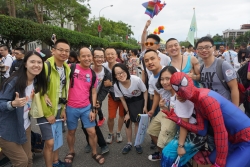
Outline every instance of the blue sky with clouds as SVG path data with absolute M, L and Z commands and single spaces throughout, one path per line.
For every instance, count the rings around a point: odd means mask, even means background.
M 165 32 L 159 36 L 165 40 L 171 37 L 176 38 L 181 41 L 186 39 L 191 22 L 193 14 L 193 9 L 195 6 L 197 26 L 198 29 L 197 36 L 200 37 L 204 36 L 210 33 L 212 36 L 217 33 L 221 35 L 223 30 L 230 29 L 239 29 L 242 24 L 250 23 L 250 0 L 172 0 L 166 1 L 167 5 L 165 7 L 158 15 L 153 18 L 151 26 L 150 25 L 149 30 L 153 32 L 156 27 L 161 26 L 165 26 Z M 99 17 L 99 13 L 100 9 L 104 7 L 110 5 L 114 6 L 101 10 L 101 16 L 116 21 L 120 20 L 132 26 L 132 30 L 134 33 L 134 38 L 139 39 L 145 24 L 149 17 L 148 15 L 144 14 L 145 9 L 141 4 L 148 1 L 146 0 L 90 0 L 91 12 L 90 18 L 94 16 Z

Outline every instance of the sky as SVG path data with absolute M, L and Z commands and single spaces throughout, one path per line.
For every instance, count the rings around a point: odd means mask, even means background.
M 250 24 L 250 0 L 170 0 L 166 0 L 166 4 L 167 4 L 159 14 L 153 18 L 150 27 L 147 29 L 152 32 L 159 26 L 165 26 L 165 32 L 159 35 L 163 40 L 167 40 L 169 38 L 175 38 L 180 41 L 184 41 L 186 40 L 189 29 L 194 12 L 193 8 L 195 8 L 196 19 L 197 25 L 197 38 L 208 35 L 209 34 L 213 36 L 216 34 L 222 35 L 224 30 L 229 29 L 240 29 L 241 24 Z M 109 7 L 102 10 L 100 14 L 101 16 L 114 21 L 121 21 L 130 25 L 134 35 L 132 35 L 135 39 L 140 41 L 141 35 L 144 28 L 146 21 L 151 18 L 145 14 L 145 9 L 141 4 L 149 0 L 90 0 L 89 3 L 91 7 L 91 11 L 90 18 L 94 17 L 99 17 L 99 11 L 104 7 L 111 5 L 114 7 Z

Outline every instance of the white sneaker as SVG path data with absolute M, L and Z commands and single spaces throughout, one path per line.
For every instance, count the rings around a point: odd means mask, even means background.
M 118 143 L 119 143 L 123 141 L 122 135 L 120 133 L 116 133 L 117 144 Z
M 111 144 L 114 138 L 113 134 L 108 134 L 108 137 L 106 139 L 106 143 Z

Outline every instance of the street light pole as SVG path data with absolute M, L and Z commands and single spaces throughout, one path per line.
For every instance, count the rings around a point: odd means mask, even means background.
M 100 14 L 102 10 L 109 7 L 113 7 L 113 5 L 108 5 L 110 6 L 106 6 L 102 8 L 99 12 L 99 23 L 98 28 L 99 34 L 99 38 L 101 38 L 101 30 L 102 32 L 101 28 L 102 29 L 100 21 Z M 99 28 L 100 28 L 100 29 L 99 30 Z

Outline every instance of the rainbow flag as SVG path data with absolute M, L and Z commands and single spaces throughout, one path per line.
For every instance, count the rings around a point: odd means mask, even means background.
M 160 0 L 154 0 L 152 1 L 146 2 L 141 5 L 144 6 L 146 9 L 145 14 L 149 15 L 152 19 L 155 15 L 159 15 L 158 14 L 166 5 L 165 1 L 162 5 Z

